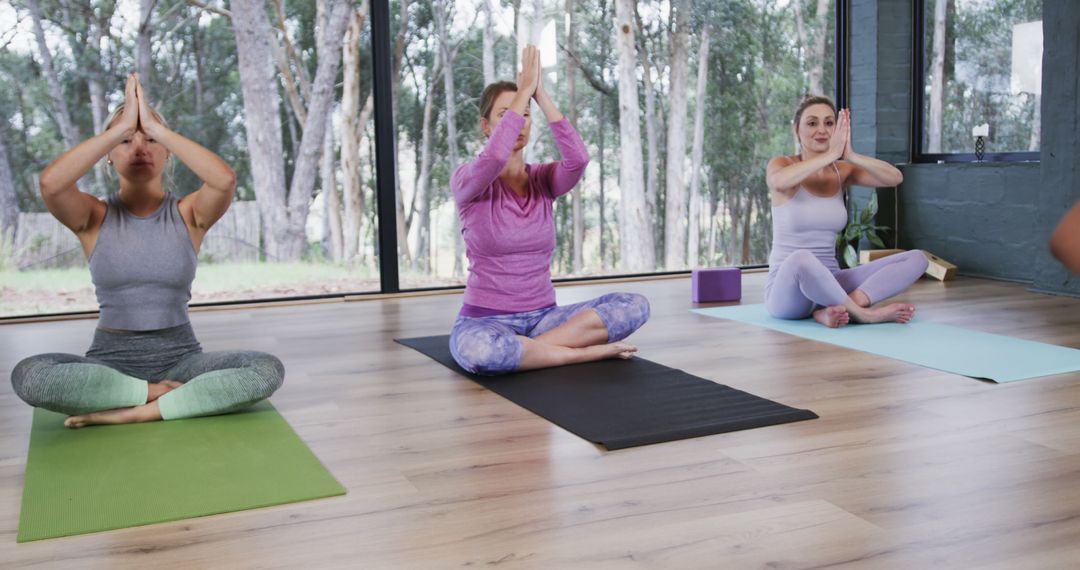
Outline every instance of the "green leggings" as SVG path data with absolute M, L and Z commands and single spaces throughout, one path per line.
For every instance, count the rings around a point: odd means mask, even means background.
M 157 400 L 163 419 L 167 420 L 227 413 L 247 407 L 270 396 L 283 382 L 284 368 L 280 360 L 269 354 L 250 351 L 236 351 L 203 353 L 190 328 L 190 324 L 158 331 L 122 332 L 98 330 L 86 356 L 55 353 L 32 356 L 16 365 L 11 377 L 14 390 L 19 397 L 31 405 L 67 414 L 78 414 L 145 404 L 148 396 L 148 384 L 168 379 L 185 384 L 165 394 Z

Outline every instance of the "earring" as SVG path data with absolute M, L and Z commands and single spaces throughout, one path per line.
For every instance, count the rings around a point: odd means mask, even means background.
M 107 164 L 111 166 L 112 164 L 113 166 L 113 161 L 111 159 L 107 159 Z

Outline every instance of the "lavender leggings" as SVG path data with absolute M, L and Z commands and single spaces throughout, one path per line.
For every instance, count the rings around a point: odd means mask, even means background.
M 455 360 L 461 367 L 469 372 L 482 375 L 498 375 L 514 371 L 519 367 L 524 349 L 518 335 L 534 338 L 559 326 L 581 311 L 593 309 L 608 329 L 608 343 L 624 339 L 643 325 L 650 316 L 649 303 L 643 295 L 625 293 L 611 293 L 589 301 L 565 306 L 555 306 L 527 312 L 485 317 L 472 317 L 458 316 L 453 326 L 450 337 L 450 350 Z
M 798 250 L 789 255 L 770 276 L 765 293 L 765 306 L 769 313 L 775 317 L 786 319 L 799 319 L 809 317 L 817 307 L 839 305 L 844 303 L 850 292 L 860 289 L 868 296 L 872 304 L 893 296 L 904 290 L 921 277 L 928 265 L 928 261 L 921 251 L 913 250 L 879 259 L 868 264 L 845 270 L 832 271 L 808 250 Z

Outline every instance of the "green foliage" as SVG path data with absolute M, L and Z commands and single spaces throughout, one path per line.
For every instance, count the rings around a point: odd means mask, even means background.
M 1042 0 L 972 0 L 955 5 L 952 1 L 947 15 L 945 84 L 941 148 L 944 153 L 973 153 L 975 141 L 970 132 L 974 126 L 989 122 L 991 131 L 987 144 L 987 152 L 1012 152 L 1029 150 L 1033 132 L 1041 128 L 1035 112 L 1040 100 L 1032 93 L 1012 94 L 1010 87 L 1013 24 L 1042 20 Z M 932 62 L 933 2 L 926 2 L 926 87 L 928 95 L 931 81 L 930 68 Z M 925 124 L 929 125 L 929 96 L 923 108 Z M 924 148 L 930 134 L 928 127 L 924 132 Z
M 836 245 L 846 266 L 852 268 L 859 264 L 858 247 L 859 242 L 864 238 L 876 247 L 882 249 L 886 247 L 878 233 L 892 229 L 887 226 L 875 225 L 873 222 L 878 210 L 878 202 L 876 192 L 871 195 L 866 207 L 860 211 L 857 205 L 852 201 L 849 206 L 849 221 L 843 232 L 839 233 L 836 238 Z
M 704 152 L 700 178 L 705 211 L 716 212 L 713 229 L 703 224 L 699 234 L 701 257 L 690 264 L 764 263 L 770 247 L 771 212 L 763 170 L 768 158 L 794 150 L 789 115 L 807 88 L 812 56 L 799 42 L 794 14 L 799 9 L 811 34 L 820 33 L 812 16 L 817 0 L 795 0 L 783 3 L 754 0 L 691 3 L 688 128 L 697 105 L 705 105 Z M 419 170 L 423 114 L 429 83 L 434 85 L 429 207 L 445 213 L 450 204 L 449 179 L 457 165 L 449 160 L 450 144 L 456 145 L 459 163 L 476 155 L 486 141 L 478 125 L 478 97 L 483 88 L 482 55 L 483 16 L 473 15 L 465 3 L 451 3 L 457 139 L 449 142 L 443 77 L 433 72 L 439 48 L 431 1 L 416 1 L 402 14 L 403 3 L 391 2 L 391 32 L 396 40 L 401 21 L 407 16 L 394 103 L 401 196 L 406 218 L 416 211 L 410 200 Z M 156 3 L 152 35 L 154 72 L 146 90 L 173 128 L 217 153 L 237 171 L 239 198 L 254 199 L 235 40 L 229 19 L 200 10 L 182 0 L 162 0 Z M 578 0 L 569 4 L 575 19 L 578 66 L 569 66 L 563 50 L 546 62 L 545 79 L 565 113 L 573 105 L 577 127 L 592 157 L 583 190 L 587 272 L 618 271 L 619 125 L 621 120 L 639 120 L 645 137 L 644 118 L 619 116 L 613 0 Z M 120 102 L 123 75 L 135 68 L 135 37 L 128 13 L 115 12 L 115 3 L 98 0 L 65 0 L 80 16 L 67 22 L 57 2 L 44 2 L 45 26 L 54 50 L 55 65 L 80 136 L 87 139 L 93 132 L 87 81 L 91 70 L 100 65 L 109 107 Z M 50 106 L 47 85 L 36 53 L 0 49 L 0 78 L 8 88 L 0 91 L 0 120 L 5 121 L 20 203 L 24 211 L 43 211 L 34 176 L 64 150 Z M 670 3 L 648 0 L 637 4 L 643 27 L 642 46 L 649 53 L 657 99 L 657 219 L 662 220 L 666 186 L 671 38 Z M 284 2 L 287 35 L 275 30 L 275 39 L 289 38 L 308 77 L 315 76 L 317 15 L 314 2 Z M 497 78 L 514 79 L 520 32 L 527 30 L 531 3 L 505 1 L 494 48 Z M 556 274 L 572 271 L 572 217 L 569 195 L 556 205 L 557 249 L 553 269 Z M 366 142 L 361 144 L 361 178 L 368 245 L 375 241 L 373 148 Z M 286 168 L 291 171 L 303 126 L 296 122 L 279 81 L 280 113 Z M 534 107 L 532 162 L 555 160 L 559 157 L 541 114 Z M 371 90 L 370 22 L 361 34 L 360 98 L 362 106 Z M 833 92 L 833 13 L 826 19 L 826 55 L 822 63 L 825 94 Z M 440 260 L 450 258 L 456 236 L 442 217 L 441 227 L 431 229 Z M 547 18 L 555 24 L 556 44 L 566 45 L 564 3 L 549 4 Z M 111 35 L 95 50 L 88 48 L 89 21 L 110 22 Z M 194 174 L 180 165 L 173 179 L 175 190 L 184 195 L 200 185 Z M 701 64 L 709 68 L 705 100 L 695 101 L 696 71 Z M 712 38 L 707 59 L 698 62 L 698 47 L 705 28 Z M 566 89 L 568 72 L 576 75 L 577 92 L 572 104 Z M 312 247 L 307 258 L 320 262 L 331 259 L 321 247 Z M 517 6 L 523 26 L 504 25 Z M 715 256 L 708 257 L 707 239 L 715 234 Z M 277 16 L 268 5 L 267 20 L 276 28 Z M 111 186 L 100 188 L 89 186 L 99 196 L 116 189 Z M 645 110 L 644 85 L 638 84 L 640 107 Z M 586 73 L 606 88 L 598 90 L 586 80 Z M 693 133 L 686 129 L 688 160 Z M 336 141 L 341 139 L 340 121 L 335 121 Z M 663 226 L 658 222 L 653 233 L 663 236 Z M 371 141 L 372 122 L 364 140 Z

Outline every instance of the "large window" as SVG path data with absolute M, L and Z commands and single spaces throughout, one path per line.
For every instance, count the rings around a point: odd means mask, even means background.
M 985 156 L 988 160 L 1037 160 L 1040 147 L 1040 126 L 1042 42 L 1042 0 L 922 0 L 920 6 L 921 71 L 919 147 L 916 154 L 919 160 L 973 160 L 976 149 L 976 135 L 982 132 Z
M 122 101 L 125 75 L 138 70 L 148 96 L 173 129 L 217 153 L 238 172 L 237 198 L 227 213 L 205 237 L 192 293 L 193 304 L 377 291 L 380 285 L 375 243 L 378 221 L 374 207 L 373 131 L 370 118 L 371 64 L 370 19 L 355 6 L 348 21 L 335 77 L 318 77 L 320 20 L 324 3 L 245 0 L 264 16 L 255 28 L 261 49 L 250 50 L 248 63 L 241 62 L 236 32 L 243 2 L 208 2 L 206 9 L 178 0 L 143 3 L 151 12 L 140 13 L 140 4 L 66 0 L 59 5 L 39 0 L 0 5 L 0 20 L 16 24 L 3 32 L 6 44 L 0 51 L 0 142 L 11 176 L 0 167 L 0 195 L 15 197 L 0 204 L 18 210 L 0 226 L 6 236 L 0 240 L 0 317 L 97 309 L 84 252 L 75 237 L 46 211 L 37 191 L 37 173 L 63 150 L 102 131 L 109 111 Z M 270 66 L 275 72 L 270 114 L 253 114 L 245 101 L 245 84 L 259 82 L 258 65 Z M 301 155 L 305 137 L 318 130 L 311 114 L 320 82 L 330 87 L 330 101 L 316 154 Z M 118 190 L 118 181 L 104 161 L 80 182 L 81 189 L 101 198 Z M 199 188 L 200 180 L 177 160 L 165 174 L 168 189 L 182 197 Z M 248 129 L 258 122 L 275 136 L 253 145 Z M 140 34 L 139 21 L 148 17 L 151 24 Z M 264 171 L 252 172 L 258 157 Z
M 486 83 L 515 79 L 520 50 L 529 42 L 541 47 L 544 82 L 586 142 L 592 161 L 578 189 L 555 203 L 557 243 L 552 275 L 566 277 L 679 270 L 706 265 L 765 263 L 768 254 L 771 222 L 763 166 L 772 155 L 793 152 L 790 123 L 793 107 L 806 92 L 834 93 L 835 14 L 832 0 L 688 2 L 609 0 L 529 0 L 513 3 L 496 0 L 427 0 L 394 6 L 395 45 L 402 59 L 394 64 L 398 93 L 394 95 L 399 169 L 400 264 L 403 288 L 462 283 L 467 266 L 448 184 L 450 172 L 475 157 L 485 143 L 478 117 L 478 98 Z M 545 121 L 534 105 L 532 140 L 525 153 L 528 163 L 559 159 Z M 634 220 L 626 213 L 636 205 L 646 210 L 644 220 Z
M 37 173 L 66 148 L 101 131 L 108 111 L 121 100 L 122 79 L 129 70 L 140 71 L 152 99 L 176 130 L 220 154 L 238 173 L 238 201 L 207 237 L 193 293 L 194 304 L 460 285 L 468 270 L 448 183 L 452 170 L 478 153 L 485 142 L 478 121 L 478 97 L 486 82 L 515 78 L 520 50 L 528 42 L 542 47 L 545 83 L 586 142 L 592 161 L 578 189 L 555 203 L 557 246 L 551 273 L 560 278 L 682 270 L 698 266 L 763 264 L 768 256 L 771 218 L 763 168 L 770 156 L 794 151 L 790 122 L 794 106 L 805 93 L 835 93 L 835 0 L 630 1 L 626 0 L 352 0 L 336 78 L 319 77 L 320 63 L 336 51 L 319 47 L 328 14 L 339 1 L 224 0 L 109 3 L 67 0 L 58 8 L 44 0 L 0 4 L 0 20 L 15 23 L 1 31 L 0 62 L 0 150 L 11 176 L 0 167 L 0 234 L 0 317 L 96 309 L 83 253 L 74 237 L 46 212 L 36 189 Z M 539 163 L 559 158 L 545 122 L 538 112 L 526 160 Z M 81 181 L 82 189 L 101 197 L 117 189 L 104 164 Z M 249 100 L 261 68 L 274 70 L 269 103 Z M 197 188 L 198 178 L 178 164 L 170 180 L 174 192 L 183 195 Z M 320 145 L 308 137 L 319 130 L 313 110 L 322 108 L 326 123 Z M 254 124 L 274 136 L 249 140 Z M 256 50 L 237 43 L 240 37 L 257 39 Z M 647 212 L 635 224 L 627 208 Z

